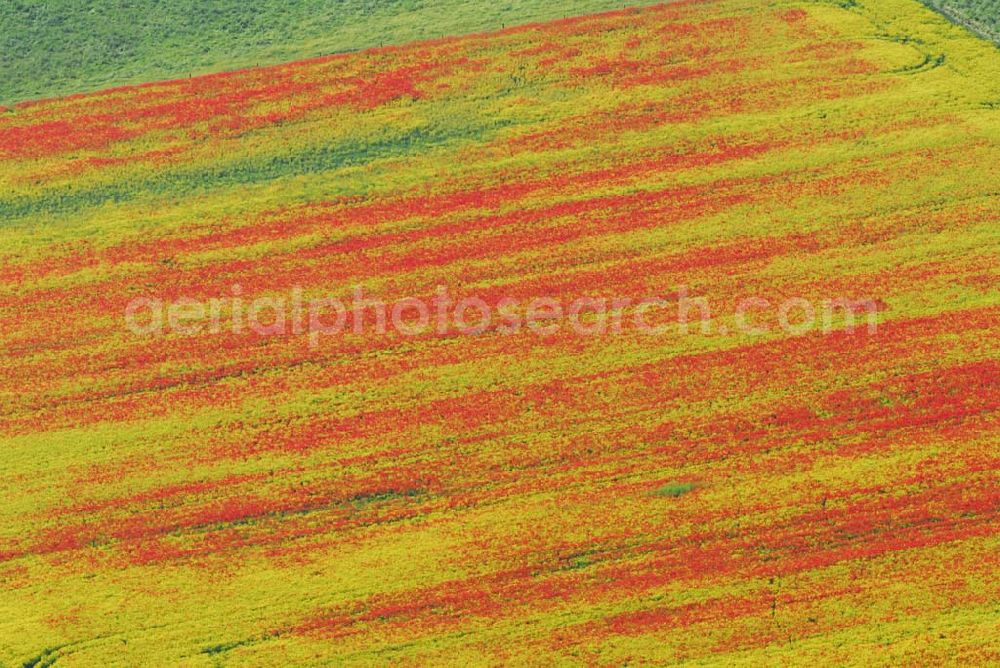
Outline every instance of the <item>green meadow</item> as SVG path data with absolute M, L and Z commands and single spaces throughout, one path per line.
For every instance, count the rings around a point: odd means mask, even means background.
M 482 0 L 255 0 L 110 0 L 98 3 L 79 0 L 5 0 L 0 3 L 0 104 L 91 91 L 111 87 L 283 62 L 410 41 L 499 29 L 503 27 L 621 8 L 623 3 L 613 0 L 525 0 L 493 2 Z M 628 5 L 654 4 L 648 1 Z

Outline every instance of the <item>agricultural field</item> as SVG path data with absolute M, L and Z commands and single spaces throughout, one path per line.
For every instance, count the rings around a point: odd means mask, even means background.
M 485 33 L 512 2 L 456 20 L 441 39 L 399 29 L 400 45 L 8 105 L 0 121 L 0 666 L 205 665 L 994 665 L 1000 662 L 1000 185 L 1000 50 L 915 0 L 707 0 L 569 13 Z M 445 292 L 450 303 L 504 304 L 502 319 L 470 316 L 464 328 L 410 330 L 379 326 L 376 304 L 431 303 Z M 559 316 L 528 327 L 530 303 L 591 303 L 574 328 Z M 370 301 L 334 332 L 335 307 L 361 292 Z M 685 307 L 710 319 L 680 322 Z M 66 92 L 55 72 L 42 87 Z M 354 46 L 372 45 L 362 24 Z M 127 76 L 163 72 L 147 63 Z M 628 326 L 646 316 L 657 330 Z
M 1000 0 L 924 0 L 928 5 L 944 14 L 953 21 L 994 42 L 1000 43 Z
M 505 26 L 621 8 L 622 3 L 611 0 L 519 0 L 515 2 L 487 2 L 483 0 L 257 0 L 246 2 L 221 0 L 5 0 L 0 6 L 0 103 L 91 91 L 114 86 L 185 77 L 231 69 L 253 67 L 416 40 L 500 29 Z M 652 4 L 648 0 L 629 4 Z

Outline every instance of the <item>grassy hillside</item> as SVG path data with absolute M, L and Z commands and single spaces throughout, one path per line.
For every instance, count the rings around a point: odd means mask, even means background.
M 927 4 L 943 13 L 955 22 L 963 25 L 980 35 L 995 42 L 1000 43 L 1000 0 L 924 0 Z
M 496 29 L 504 25 L 552 19 L 621 7 L 622 3 L 611 0 L 519 0 L 515 3 L 475 0 L 239 0 L 7 0 L 0 4 L 0 103 L 93 90 L 124 84 L 183 77 L 194 74 L 286 61 L 392 43 Z

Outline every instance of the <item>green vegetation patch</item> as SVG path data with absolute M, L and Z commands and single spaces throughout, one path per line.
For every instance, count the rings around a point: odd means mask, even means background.
M 954 22 L 964 26 L 980 36 L 1000 44 L 1000 0 L 924 0 L 925 4 L 942 13 Z
M 622 8 L 622 3 L 609 0 L 519 0 L 515 2 L 491 2 L 484 0 L 221 0 L 5 0 L 0 3 L 0 104 L 98 90 L 110 87 L 271 64 L 410 41 L 499 29 L 508 26 Z M 629 4 L 655 4 L 647 0 Z
M 655 496 L 664 497 L 669 497 L 673 498 L 680 497 L 696 489 L 697 484 L 688 482 L 672 482 L 659 487 L 654 493 Z

